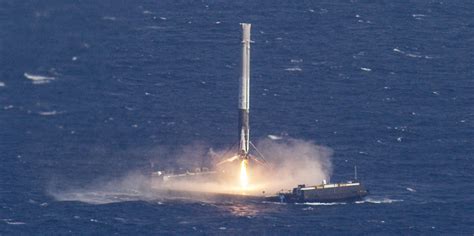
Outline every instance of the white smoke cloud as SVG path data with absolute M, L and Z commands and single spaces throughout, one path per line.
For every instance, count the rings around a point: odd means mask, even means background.
M 249 195 L 273 194 L 282 189 L 290 189 L 299 184 L 315 185 L 320 183 L 325 179 L 329 181 L 332 170 L 331 158 L 332 150 L 326 147 L 316 145 L 315 142 L 289 138 L 274 140 L 265 138 L 257 143 L 257 147 L 266 159 L 267 165 L 262 165 L 250 160 L 249 169 L 250 187 L 244 191 L 239 186 L 239 160 L 219 166 L 212 165 L 235 154 L 235 152 L 226 150 L 216 151 L 209 149 L 203 143 L 196 143 L 188 145 L 171 152 L 162 152 L 168 156 L 158 156 L 154 158 L 155 169 L 160 169 L 160 162 L 165 170 L 170 166 L 175 166 L 174 171 L 188 170 L 193 171 L 197 168 L 211 165 L 210 169 L 216 170 L 219 174 L 206 176 L 198 178 L 193 177 L 180 179 L 164 182 L 159 178 L 144 174 L 134 172 L 120 179 L 111 181 L 97 181 L 85 187 L 62 190 L 50 188 L 49 193 L 59 201 L 78 201 L 96 204 L 108 203 L 122 201 L 133 201 L 142 200 L 149 201 L 182 197 L 184 192 L 190 191 L 199 192 L 199 196 L 193 195 L 192 198 L 196 200 L 211 200 L 215 198 L 210 193 L 222 193 L 239 194 L 244 192 Z M 256 151 L 253 156 L 258 156 Z
M 331 156 L 333 152 L 330 148 L 314 144 L 315 142 L 289 138 L 290 139 L 275 140 L 265 139 L 258 142 L 257 147 L 268 162 L 268 166 L 257 166 L 255 172 L 257 181 L 262 181 L 269 191 L 274 191 L 284 189 L 290 189 L 299 184 L 314 185 L 319 184 L 324 180 L 329 181 L 332 170 Z

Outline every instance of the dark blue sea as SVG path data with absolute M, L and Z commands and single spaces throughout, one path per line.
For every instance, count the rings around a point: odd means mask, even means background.
M 0 235 L 166 235 L 170 234 L 191 235 L 366 235 L 472 235 L 474 231 L 474 7 L 473 1 L 418 0 L 388 1 L 345 0 L 341 1 L 218 1 L 154 1 L 70 0 L 32 1 L 0 0 Z M 210 150 L 226 150 L 237 140 L 237 101 L 240 72 L 241 22 L 252 23 L 251 86 L 251 138 L 257 142 L 273 142 L 289 139 L 313 144 L 331 151 L 331 182 L 344 181 L 353 177 L 353 167 L 357 166 L 359 179 L 370 189 L 370 195 L 362 201 L 342 203 L 278 204 L 249 200 L 202 201 L 197 199 L 165 199 L 146 190 L 150 166 L 171 165 L 174 157 L 192 155 L 196 164 Z

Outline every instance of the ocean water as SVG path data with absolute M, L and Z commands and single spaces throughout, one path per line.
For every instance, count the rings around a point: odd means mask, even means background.
M 0 235 L 105 234 L 238 234 L 251 233 L 268 235 L 283 234 L 395 234 L 457 234 L 472 235 L 474 231 L 474 156 L 474 4 L 470 1 L 421 0 L 417 1 L 160 1 L 30 1 L 1 0 L 0 7 Z M 270 135 L 306 140 L 333 150 L 331 181 L 343 181 L 352 177 L 353 166 L 357 165 L 360 177 L 372 194 L 362 201 L 338 204 L 277 204 L 250 200 L 206 201 L 183 199 L 163 199 L 143 190 L 151 162 L 165 162 L 184 151 L 203 155 L 209 148 L 224 149 L 232 145 L 236 138 L 241 22 L 252 22 L 251 107 L 252 140 L 266 139 Z

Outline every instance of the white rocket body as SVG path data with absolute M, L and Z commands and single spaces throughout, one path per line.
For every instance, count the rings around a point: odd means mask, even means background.
M 249 129 L 249 115 L 250 93 L 250 42 L 251 44 L 250 36 L 251 24 L 245 23 L 241 23 L 242 29 L 242 70 L 240 80 L 239 103 L 239 156 L 243 158 L 247 159 L 249 154 Z

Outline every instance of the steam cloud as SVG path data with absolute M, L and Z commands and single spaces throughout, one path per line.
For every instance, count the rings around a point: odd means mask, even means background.
M 290 189 L 294 187 L 298 184 L 303 184 L 312 185 L 321 183 L 324 180 L 330 180 L 330 176 L 332 172 L 332 164 L 330 158 L 333 151 L 327 147 L 319 146 L 310 141 L 295 139 L 286 139 L 275 141 L 265 139 L 257 143 L 257 147 L 269 163 L 269 168 L 264 167 L 258 167 L 257 175 L 257 179 L 265 183 L 268 190 L 273 192 L 283 189 Z
M 210 193 L 243 193 L 238 182 L 239 160 L 220 166 L 213 166 L 221 173 L 226 173 L 210 178 L 194 178 L 171 181 L 166 183 L 136 172 L 118 180 L 105 182 L 97 182 L 87 187 L 64 190 L 58 190 L 50 189 L 49 193 L 59 201 L 80 201 L 94 204 L 111 203 L 111 202 L 144 200 L 148 201 L 175 198 L 174 192 L 185 191 L 194 191 L 203 193 L 200 198 L 193 195 L 193 199 L 204 200 L 212 198 Z M 264 139 L 259 141 L 256 146 L 265 158 L 267 164 L 261 165 L 254 161 L 250 161 L 249 178 L 251 187 L 244 192 L 250 195 L 260 195 L 264 192 L 267 196 L 283 189 L 290 189 L 299 184 L 313 185 L 321 183 L 324 179 L 329 180 L 332 171 L 331 156 L 333 152 L 329 148 L 317 145 L 313 142 L 297 139 L 285 138 L 278 140 Z M 165 153 L 169 157 L 159 156 L 154 160 L 155 166 L 166 169 L 172 166 L 190 170 L 205 166 L 211 166 L 223 159 L 232 156 L 235 152 L 209 150 L 201 143 L 195 143 L 184 147 L 174 152 Z M 253 156 L 258 156 L 256 152 Z

